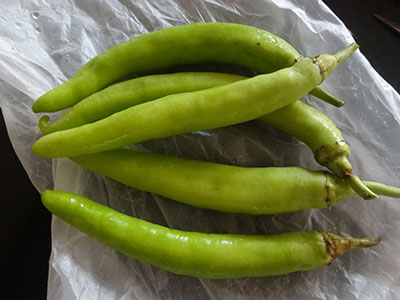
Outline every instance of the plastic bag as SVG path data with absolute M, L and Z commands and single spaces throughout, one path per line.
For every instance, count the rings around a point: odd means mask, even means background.
M 31 105 L 40 95 L 71 77 L 85 62 L 114 45 L 144 33 L 167 27 L 190 23 L 215 21 L 241 23 L 267 30 L 287 40 L 305 56 L 323 53 L 334 53 L 354 40 L 342 23 L 321 1 L 259 0 L 255 1 L 201 0 L 193 1 L 163 0 L 137 1 L 38 1 L 3 4 L 0 25 L 0 101 L 12 143 L 31 180 L 40 192 L 47 187 L 78 193 L 127 214 L 176 229 L 209 232 L 218 232 L 270 234 L 288 231 L 307 230 L 318 230 L 357 237 L 382 236 L 381 245 L 370 249 L 353 251 L 336 260 L 328 267 L 276 277 L 227 280 L 204 280 L 172 274 L 129 258 L 101 244 L 55 217 L 52 224 L 52 251 L 50 262 L 48 293 L 49 299 L 258 299 L 389 299 L 400 293 L 400 258 L 397 254 L 400 244 L 400 203 L 384 197 L 374 201 L 364 201 L 357 197 L 346 200 L 331 208 L 271 216 L 252 216 L 227 214 L 194 208 L 162 197 L 133 189 L 78 167 L 66 159 L 50 160 L 36 157 L 30 151 L 31 144 L 41 136 L 37 123 L 40 117 L 31 111 Z M 400 147 L 400 97 L 372 68 L 361 52 L 357 51 L 332 74 L 322 86 L 346 102 L 345 108 L 337 109 L 308 96 L 303 99 L 328 115 L 342 131 L 345 139 L 352 148 L 351 162 L 356 173 L 364 180 L 374 180 L 396 186 L 396 177 L 400 172 L 400 160 L 397 151 Z M 266 126 L 252 122 L 226 128 L 194 133 L 144 143 L 138 146 L 146 150 L 192 158 L 244 166 L 300 166 L 312 169 L 321 169 L 306 146 L 292 138 Z M 52 118 L 62 115 L 56 112 Z

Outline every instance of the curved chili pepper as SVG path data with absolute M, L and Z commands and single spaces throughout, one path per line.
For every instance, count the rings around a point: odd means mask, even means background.
M 298 271 L 303 271 L 328 265 L 336 258 L 349 250 L 359 248 L 374 246 L 379 243 L 380 238 L 343 238 L 334 234 L 313 231 L 288 233 L 273 235 L 213 234 L 180 231 L 157 225 L 120 213 L 105 206 L 96 203 L 82 196 L 61 191 L 46 190 L 42 194 L 42 202 L 49 211 L 83 232 L 103 243 L 131 257 L 174 273 L 202 278 L 218 279 L 280 275 Z
M 260 214 L 275 214 L 291 212 L 307 209 L 329 207 L 355 194 L 354 190 L 342 180 L 331 173 L 320 171 L 312 171 L 298 167 L 256 167 L 240 167 L 188 159 L 165 155 L 150 153 L 145 153 L 127 149 L 118 149 L 99 153 L 72 157 L 72 161 L 83 167 L 106 176 L 131 187 L 161 195 L 180 202 L 197 207 L 233 213 Z M 364 182 L 366 186 L 381 194 L 393 197 L 400 198 L 400 189 L 373 182 Z
M 226 85 L 194 92 L 171 95 L 149 102 L 134 106 L 93 123 L 78 127 L 52 133 L 41 138 L 32 145 L 32 150 L 35 154 L 49 158 L 64 157 L 99 152 L 118 148 L 131 144 L 192 131 L 205 130 L 240 123 L 254 119 L 285 106 L 304 96 L 307 92 L 320 83 L 335 69 L 337 65 L 356 50 L 358 46 L 353 44 L 334 55 L 322 55 L 317 58 L 304 58 L 292 66 L 269 74 L 260 75 Z
M 180 65 L 206 63 L 210 62 L 239 65 L 260 73 L 269 73 L 293 65 L 301 56 L 292 46 L 282 39 L 266 31 L 249 26 L 230 23 L 218 23 L 197 23 L 167 28 L 139 36 L 128 41 L 117 45 L 97 56 L 84 65 L 71 79 L 43 95 L 34 103 L 32 108 L 34 112 L 53 112 L 70 107 L 87 97 L 111 84 L 133 75 L 140 75 Z M 326 92 L 321 87 L 314 88 L 315 95 L 340 107 L 344 103 Z

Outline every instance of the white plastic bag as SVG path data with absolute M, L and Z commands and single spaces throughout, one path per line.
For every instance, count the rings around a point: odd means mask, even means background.
M 400 247 L 400 202 L 385 197 L 372 201 L 364 201 L 357 197 L 346 200 L 329 209 L 312 210 L 274 216 L 258 216 L 234 215 L 198 209 L 158 196 L 132 189 L 78 167 L 66 159 L 50 160 L 36 157 L 30 151 L 31 144 L 41 136 L 37 123 L 40 117 L 31 111 L 31 105 L 42 94 L 71 77 L 85 62 L 114 45 L 144 33 L 166 27 L 190 23 L 215 21 L 241 23 L 267 30 L 287 40 L 305 56 L 323 53 L 334 53 L 354 40 L 343 24 L 321 1 L 259 0 L 254 1 L 238 0 L 180 0 L 117 1 L 20 1 L 1 4 L 2 16 L 0 22 L 0 101 L 12 143 L 30 178 L 39 191 L 52 187 L 77 193 L 130 215 L 177 229 L 210 232 L 253 233 L 274 233 L 299 230 L 318 230 L 357 237 L 381 235 L 383 241 L 377 247 L 350 252 L 332 263 L 329 267 L 277 277 L 227 280 L 205 280 L 175 275 L 129 258 L 103 245 L 54 217 L 52 227 L 52 252 L 50 264 L 48 299 L 322 299 L 395 299 L 400 292 L 400 257 L 397 252 Z M 372 68 L 361 52 L 357 51 L 332 74 L 322 86 L 346 102 L 343 108 L 337 109 L 308 96 L 302 99 L 320 109 L 332 119 L 342 131 L 345 139 L 352 148 L 351 161 L 355 171 L 361 178 L 398 186 L 400 137 L 400 97 Z M 313 169 L 322 169 L 314 161 L 311 151 L 301 143 L 264 125 L 250 122 L 222 129 L 188 134 L 140 144 L 143 149 L 186 157 L 245 166 L 284 166 L 295 165 Z

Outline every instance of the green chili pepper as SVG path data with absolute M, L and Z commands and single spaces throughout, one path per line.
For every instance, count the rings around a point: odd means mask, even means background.
M 76 127 L 96 121 L 132 106 L 172 94 L 199 90 L 231 83 L 246 78 L 238 75 L 218 73 L 209 73 L 195 72 L 193 73 L 182 73 L 146 76 L 122 82 L 111 86 L 90 96 L 77 104 L 58 120 L 49 125 L 47 116 L 42 117 L 39 122 L 39 126 L 45 134 L 57 131 Z M 329 118 L 321 112 L 299 101 L 295 102 L 269 114 L 262 116 L 258 120 L 273 126 L 295 137 L 305 143 L 310 147 L 319 163 L 328 168 L 340 177 L 345 179 L 348 184 L 364 199 L 377 198 L 362 182 L 359 178 L 352 173 L 352 168 L 347 158 L 350 154 L 350 149 L 343 139 L 341 132 Z
M 86 98 L 75 105 L 55 122 L 49 124 L 49 117 L 45 116 L 40 119 L 39 126 L 42 132 L 46 134 L 57 131 L 76 127 L 102 119 L 114 113 L 118 112 L 135 105 L 173 94 L 196 91 L 213 87 L 220 86 L 247 78 L 239 75 L 208 72 L 187 72 L 181 73 L 144 76 L 119 83 L 106 88 Z
M 361 239 L 340 237 L 334 234 L 311 231 L 305 232 L 286 233 L 275 235 L 212 234 L 174 230 L 125 215 L 81 196 L 61 191 L 53 191 L 47 190 L 42 193 L 42 202 L 49 211 L 83 232 L 103 243 L 131 257 L 174 273 L 202 278 L 217 279 L 281 275 L 297 271 L 303 271 L 328 265 L 337 257 L 349 250 L 364 247 L 376 246 L 381 238 L 367 238 Z
M 292 46 L 282 39 L 266 31 L 245 25 L 222 23 L 196 23 L 182 26 L 167 28 L 140 36 L 115 46 L 94 58 L 81 68 L 73 77 L 63 84 L 41 96 L 34 104 L 32 108 L 34 112 L 52 112 L 68 108 L 83 99 L 111 84 L 121 80 L 133 74 L 139 75 L 156 71 L 179 65 L 205 63 L 210 62 L 240 65 L 260 73 L 269 73 L 292 65 L 301 56 Z M 344 103 L 318 87 L 314 91 L 316 96 L 320 97 L 338 106 Z
M 222 86 L 194 92 L 171 95 L 149 102 L 134 106 L 91 124 L 52 133 L 41 138 L 32 146 L 32 150 L 35 154 L 49 158 L 64 157 L 99 152 L 118 148 L 131 144 L 198 130 L 205 130 L 240 123 L 254 119 L 278 109 L 297 100 L 322 81 L 335 69 L 338 64 L 350 55 L 359 47 L 354 44 L 334 55 L 322 55 L 316 58 L 304 58 L 292 66 L 269 74 L 261 75 Z
M 276 214 L 314 208 L 321 208 L 333 205 L 355 194 L 353 190 L 342 180 L 336 176 L 327 172 L 309 170 L 297 167 L 291 167 L 247 168 L 181 158 L 165 155 L 150 153 L 144 153 L 127 149 L 119 149 L 99 153 L 72 157 L 71 160 L 83 167 L 104 175 L 131 187 L 161 195 L 186 204 L 202 208 L 232 213 L 261 214 Z M 367 186 L 385 195 L 400 198 L 400 189 L 376 183 L 364 182 Z
M 335 173 L 339 177 L 344 179 L 355 192 L 365 199 L 374 199 L 378 196 L 370 190 L 352 171 L 352 167 L 348 159 L 350 152 L 350 148 L 345 142 L 340 131 L 328 117 L 316 109 L 300 101 L 297 101 L 287 106 L 270 114 L 265 115 L 257 120 L 268 124 L 293 136 L 302 141 L 311 148 L 318 163 L 326 167 Z
M 116 84 L 92 95 L 77 104 L 63 116 L 52 124 L 48 124 L 49 118 L 45 116 L 41 118 L 39 125 L 42 131 L 47 134 L 55 131 L 67 129 L 93 122 L 135 105 L 175 93 L 180 93 L 199 90 L 230 83 L 246 78 L 241 76 L 231 74 L 205 73 L 185 73 L 145 76 Z M 318 162 L 322 165 L 327 167 L 340 177 L 345 179 L 350 186 L 361 196 L 365 199 L 373 199 L 377 196 L 362 183 L 360 179 L 353 174 L 351 166 L 347 158 L 350 154 L 350 149 L 343 139 L 341 133 L 329 118 L 317 110 L 299 101 L 293 103 L 267 115 L 260 117 L 259 120 L 283 131 L 297 138 L 307 144 L 312 150 Z

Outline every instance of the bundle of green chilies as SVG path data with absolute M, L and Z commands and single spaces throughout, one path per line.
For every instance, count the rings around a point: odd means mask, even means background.
M 335 68 L 359 47 L 354 43 L 333 55 L 325 54 L 305 59 L 286 41 L 266 31 L 249 26 L 230 23 L 197 23 L 168 28 L 142 35 L 115 46 L 89 61 L 68 81 L 43 95 L 32 105 L 35 113 L 52 112 L 70 108 L 65 114 L 51 124 L 47 115 L 40 119 L 39 126 L 44 135 L 31 147 L 34 154 L 49 158 L 67 157 L 79 165 L 132 187 L 164 196 L 193 206 L 233 213 L 260 214 L 275 214 L 330 206 L 344 199 L 357 194 L 364 199 L 376 199 L 378 194 L 400 198 L 400 189 L 379 183 L 363 181 L 354 174 L 348 159 L 350 148 L 343 139 L 341 132 L 325 114 L 298 100 L 309 93 L 337 107 L 344 103 L 319 86 Z M 62 191 L 45 190 L 42 194 L 42 201 L 51 212 L 85 233 L 125 254 L 174 273 L 204 278 L 228 278 L 279 275 L 323 266 L 350 249 L 373 246 L 379 243 L 380 238 L 343 238 L 331 233 L 311 231 L 271 235 L 213 234 L 178 231 L 146 222 L 117 212 L 83 197 Z M 266 123 L 295 137 L 309 146 L 317 162 L 331 171 L 313 171 L 298 167 L 248 168 L 188 159 L 153 153 L 146 153 L 124 148 L 128 145 L 199 130 L 207 130 L 245 122 L 251 120 Z M 149 75 L 172 67 L 212 62 L 216 64 L 235 64 L 256 72 L 256 76 L 249 78 L 233 74 L 209 72 L 191 72 Z M 125 80 L 128 76 L 138 76 L 133 79 Z

